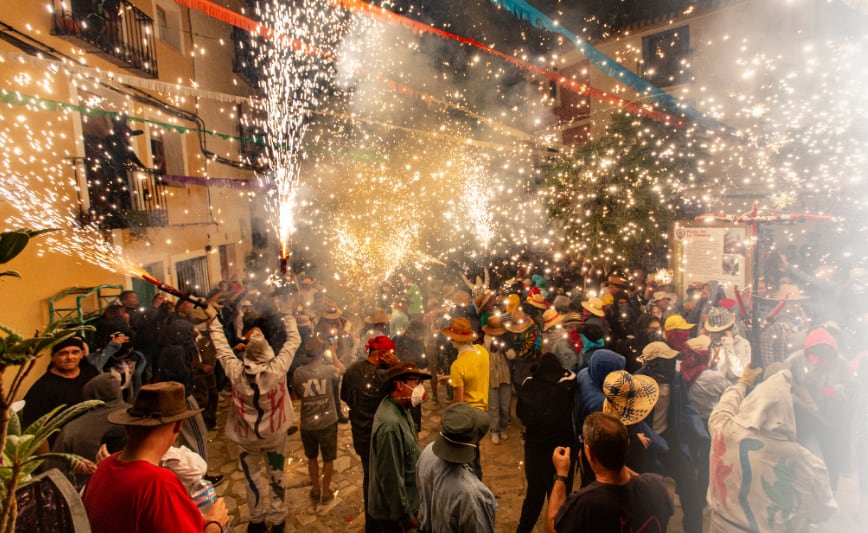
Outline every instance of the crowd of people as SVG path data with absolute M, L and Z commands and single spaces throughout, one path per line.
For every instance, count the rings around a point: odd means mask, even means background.
M 548 499 L 546 526 L 549 531 L 665 531 L 675 509 L 663 478 L 672 478 L 682 511 L 684 531 L 801 531 L 830 517 L 836 507 L 833 493 L 841 474 L 851 469 L 851 445 L 865 438 L 861 341 L 807 304 L 805 293 L 785 277 L 765 294 L 775 309 L 753 325 L 744 309 L 748 295 L 728 296 L 715 280 L 688 288 L 680 298 L 669 285 L 650 286 L 643 270 L 608 275 L 592 292 L 534 272 L 492 283 L 488 276 L 420 286 L 409 278 L 383 288 L 370 309 L 336 297 L 303 272 L 274 295 L 228 280 L 201 300 L 170 303 L 162 292 L 145 306 L 128 290 L 100 316 L 92 340 L 72 337 L 54 346 L 49 369 L 28 391 L 22 417 L 26 425 L 61 405 L 101 398 L 105 405 L 68 424 L 51 444 L 51 451 L 77 453 L 89 460 L 74 473 L 85 484 L 84 501 L 94 531 L 133 531 L 222 531 L 230 519 L 221 498 L 198 510 L 189 493 L 200 479 L 219 484 L 221 477 L 207 474 L 206 430 L 216 427 L 218 397 L 231 394 L 224 436 L 239 446 L 239 468 L 247 479 L 248 532 L 285 531 L 286 513 L 285 442 L 298 431 L 308 463 L 311 502 L 328 503 L 334 496 L 332 481 L 339 423 L 350 423 L 353 448 L 362 463 L 365 531 L 494 531 L 497 502 L 484 480 L 479 443 L 486 437 L 496 446 L 509 437 L 505 430 L 514 414 L 522 426 L 526 491 L 516 531 L 532 532 Z M 435 441 L 420 449 L 421 402 L 448 403 Z M 299 400 L 298 418 L 291 399 Z

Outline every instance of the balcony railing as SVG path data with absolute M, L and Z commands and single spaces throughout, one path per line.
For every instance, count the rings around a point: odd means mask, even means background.
M 233 73 L 237 74 L 247 82 L 252 88 L 257 89 L 262 75 L 261 69 L 258 65 L 257 60 L 257 55 L 259 52 L 256 48 L 263 41 L 261 37 L 251 37 L 250 33 L 234 26 L 232 31 L 233 49 Z
M 154 28 L 153 20 L 140 10 L 125 0 L 117 0 L 113 2 L 94 2 L 90 0 L 52 0 L 54 17 L 54 34 L 68 38 L 92 52 L 98 53 L 117 65 L 126 68 L 137 69 L 153 77 L 158 76 Z
M 87 176 L 90 206 L 85 222 L 94 221 L 102 229 L 140 229 L 145 227 L 164 226 L 168 224 L 168 213 L 166 203 L 167 187 L 158 171 L 149 169 L 126 167 L 120 173 L 107 165 L 92 164 L 88 161 Z

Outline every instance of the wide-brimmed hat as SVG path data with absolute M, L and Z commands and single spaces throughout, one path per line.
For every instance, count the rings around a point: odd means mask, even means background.
M 686 345 L 690 348 L 699 351 L 706 350 L 710 349 L 711 339 L 708 335 L 700 335 L 698 336 L 687 340 Z
M 602 411 L 616 415 L 626 427 L 642 421 L 650 414 L 656 404 L 659 397 L 659 388 L 655 380 L 651 377 L 643 375 L 633 375 L 623 370 L 619 370 L 608 373 L 603 384 L 603 390 L 605 397 Z
M 386 384 L 402 378 L 410 378 L 414 377 L 421 380 L 427 380 L 432 378 L 431 375 L 420 370 L 414 362 L 408 361 L 404 361 L 398 363 L 387 370 L 386 377 L 384 384 Z
M 619 276 L 613 275 L 608 277 L 608 283 L 617 287 L 622 288 L 626 287 L 627 281 Z
M 689 323 L 680 315 L 675 314 L 670 316 L 665 320 L 664 325 L 664 331 L 679 330 L 689 330 L 693 328 L 696 324 Z
M 491 300 L 494 296 L 494 292 L 487 290 L 477 296 L 474 300 L 475 307 L 480 310 L 484 308 Z
M 804 300 L 808 299 L 808 297 L 802 293 L 798 286 L 793 284 L 781 284 L 777 290 L 771 298 L 776 299 L 793 301 Z
M 328 319 L 336 319 L 342 316 L 342 311 L 335 303 L 330 303 L 326 305 L 325 309 L 322 313 L 321 317 Z
M 390 317 L 385 311 L 382 307 L 375 307 L 368 316 L 363 319 L 365 323 L 370 324 L 378 324 L 387 323 L 390 321 Z
M 674 299 L 672 294 L 665 291 L 656 291 L 653 295 L 650 301 L 651 305 L 661 300 L 667 299 L 668 300 L 672 300 Z
M 191 417 L 203 411 L 203 409 L 188 410 L 185 403 L 186 395 L 184 386 L 176 382 L 169 381 L 153 384 L 143 385 L 136 396 L 133 407 L 110 412 L 107 418 L 110 423 L 127 426 L 145 426 L 152 427 L 171 423 Z
M 519 295 L 515 294 L 509 294 L 504 300 L 504 307 L 507 313 L 513 313 L 519 307 L 520 303 L 520 299 Z
M 483 331 L 488 334 L 497 336 L 505 334 L 508 331 L 505 329 L 501 316 L 489 316 L 486 325 L 482 326 Z
M 543 314 L 543 331 L 546 331 L 555 326 L 563 321 L 564 316 L 559 313 L 556 309 L 552 307 L 546 310 Z
M 649 343 L 644 348 L 641 355 L 636 359 L 641 363 L 646 363 L 656 359 L 671 359 L 677 356 L 679 352 L 669 347 L 665 342 L 659 341 Z
M 735 315 L 722 307 L 713 307 L 710 311 L 704 325 L 704 329 L 709 332 L 720 332 L 728 329 L 734 325 L 735 319 Z
M 573 324 L 577 324 L 581 325 L 583 322 L 583 316 L 579 313 L 574 312 L 564 313 L 562 324 L 565 325 Z
M 521 310 L 519 309 L 512 313 L 510 322 L 505 325 L 506 329 L 514 333 L 522 333 L 534 325 L 534 321 Z
M 476 339 L 477 335 L 472 329 L 469 319 L 463 318 L 453 318 L 448 327 L 441 328 L 441 333 L 448 338 L 460 342 L 470 342 Z
M 562 312 L 566 312 L 569 308 L 570 304 L 570 299 L 566 295 L 560 294 L 553 299 L 552 306 Z
M 603 308 L 602 300 L 600 298 L 592 297 L 586 301 L 582 301 L 581 306 L 592 314 L 596 316 L 601 317 L 605 315 Z
M 477 454 L 479 442 L 487 432 L 490 424 L 490 417 L 486 412 L 475 408 L 465 403 L 456 403 L 449 406 L 444 412 L 442 420 L 442 426 L 439 436 L 432 445 L 432 450 L 436 456 L 445 461 L 458 464 L 467 464 L 473 462 Z
M 542 294 L 538 293 L 530 294 L 526 297 L 526 302 L 534 307 L 541 309 L 548 309 L 549 305 L 545 298 Z

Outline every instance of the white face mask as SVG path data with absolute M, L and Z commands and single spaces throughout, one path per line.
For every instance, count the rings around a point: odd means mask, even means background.
M 413 407 L 420 405 L 424 401 L 425 397 L 425 391 L 424 387 L 421 383 L 413 389 L 411 397 L 411 403 Z

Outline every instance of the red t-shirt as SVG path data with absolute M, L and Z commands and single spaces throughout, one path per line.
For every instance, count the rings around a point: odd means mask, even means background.
M 156 466 L 144 461 L 125 462 L 117 460 L 117 452 L 101 462 L 87 484 L 84 496 L 84 503 L 93 533 L 127 532 L 132 533 L 202 533 L 204 526 L 201 513 L 175 474 L 168 469 Z

